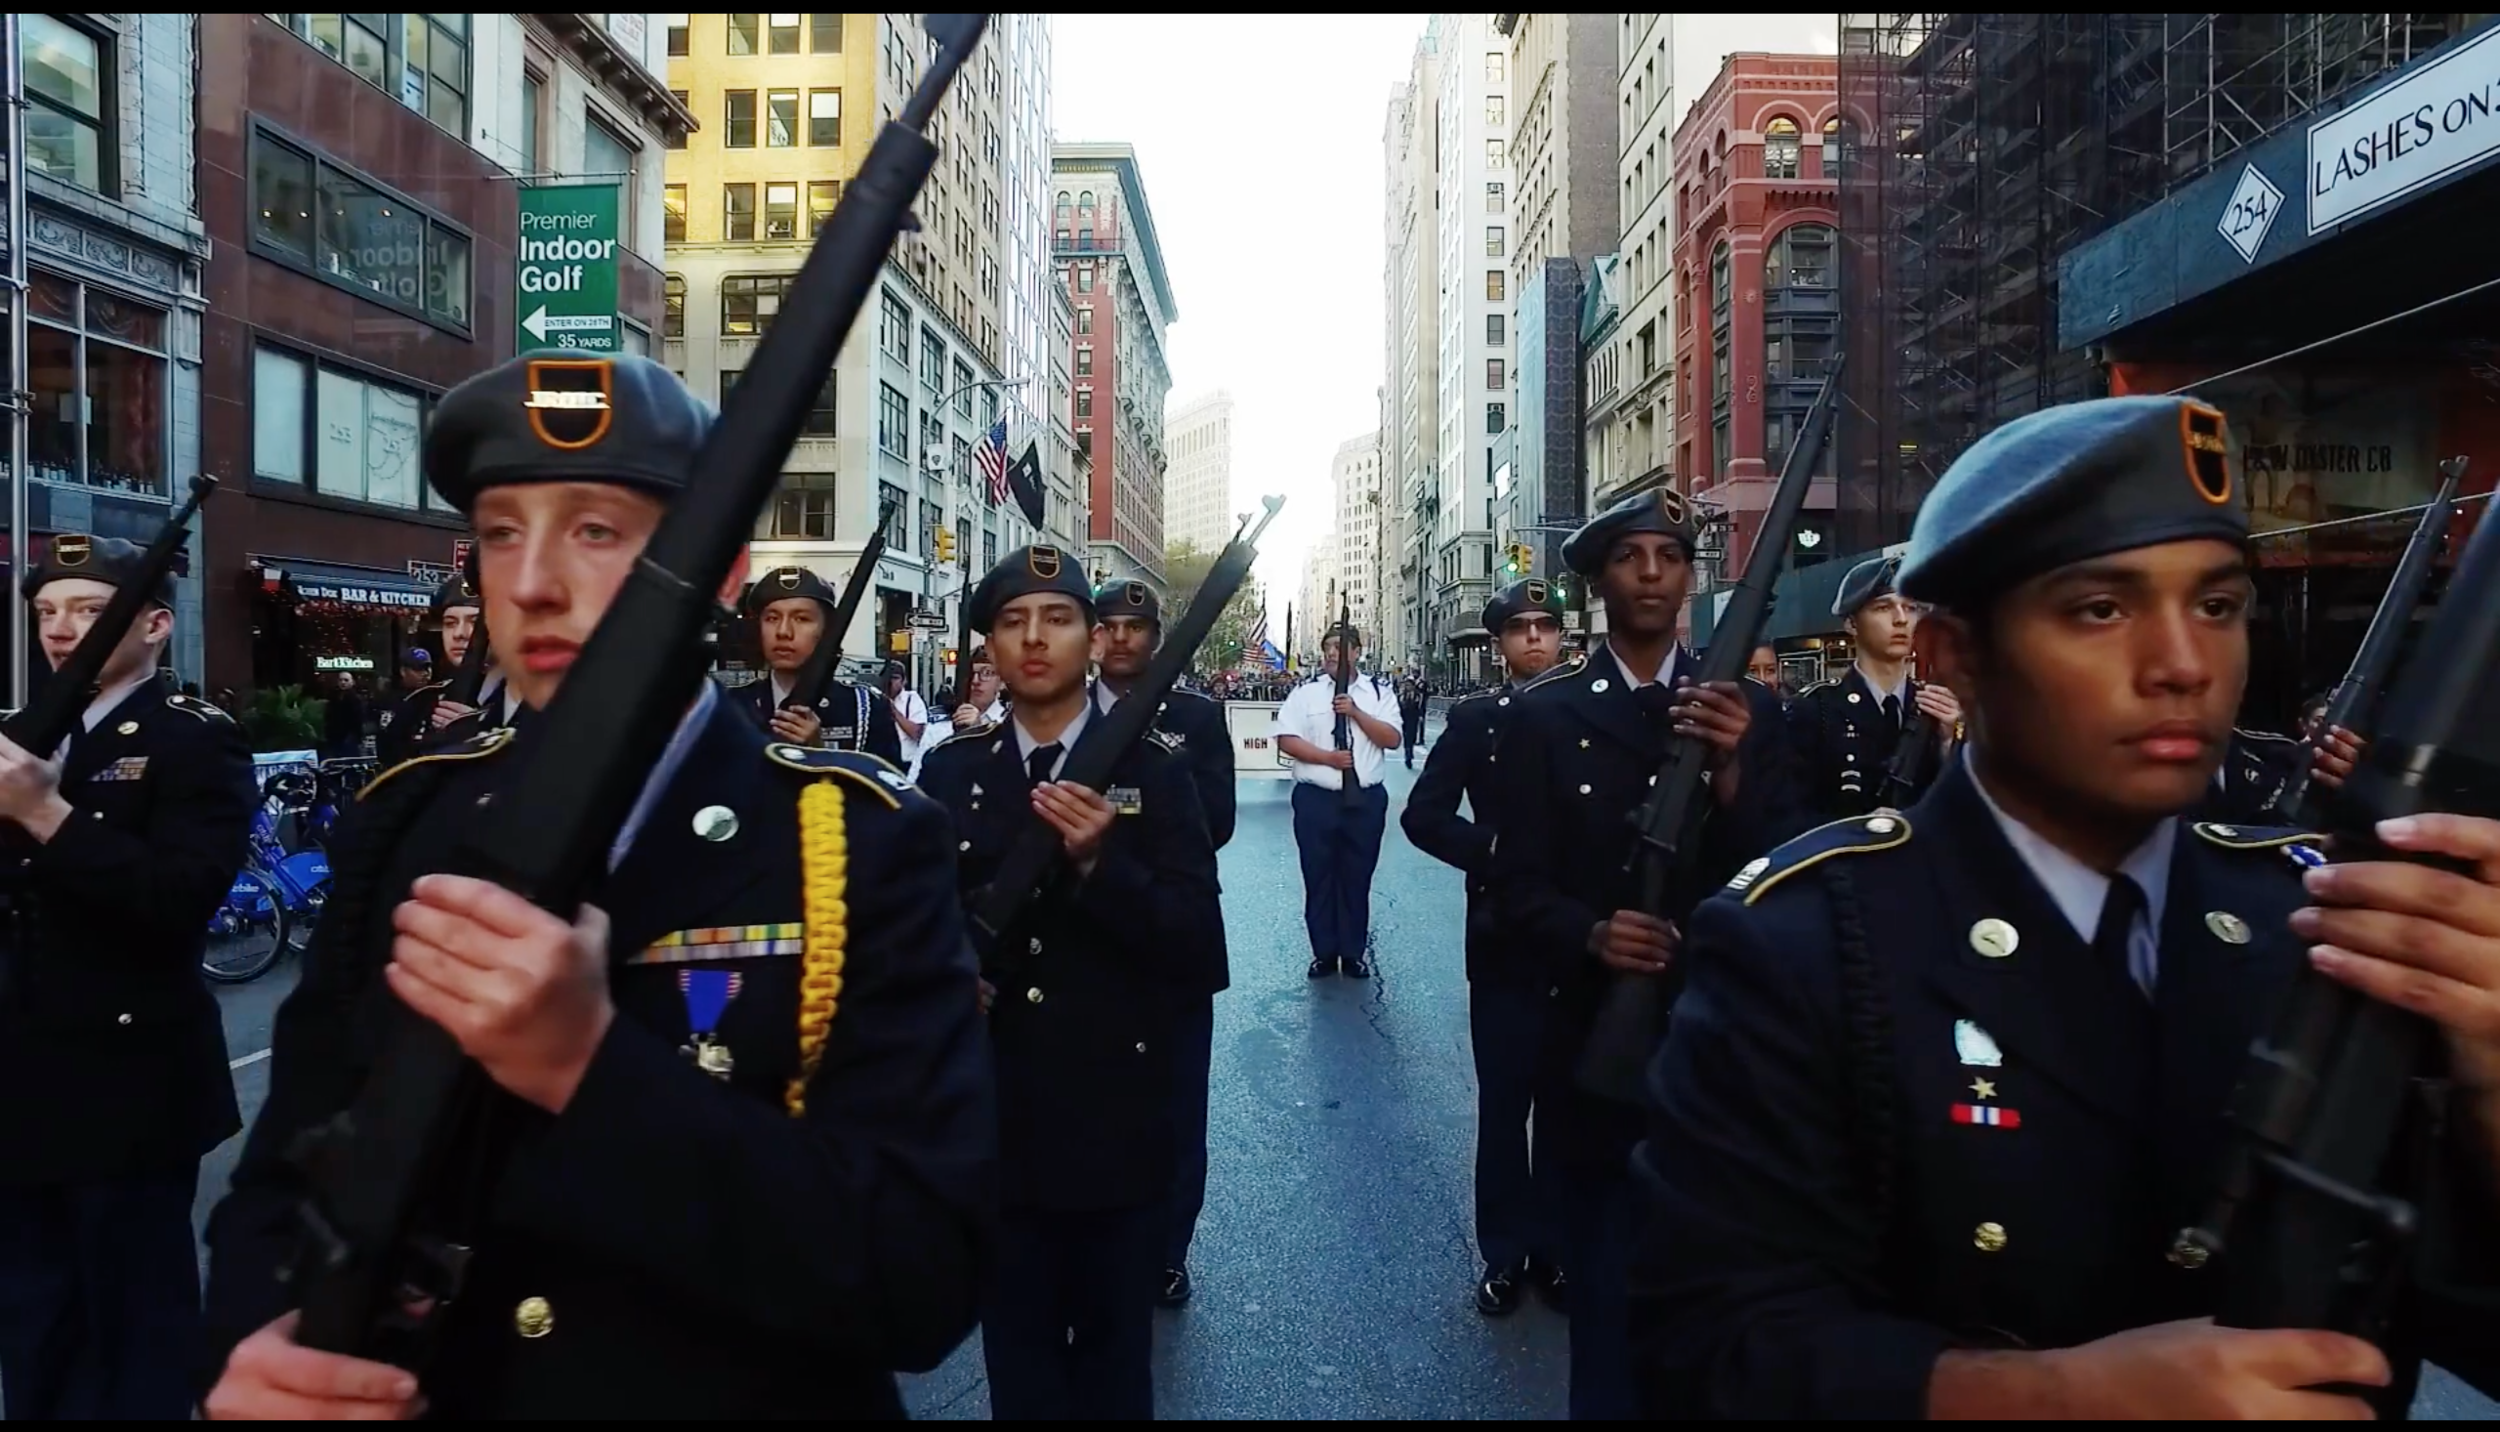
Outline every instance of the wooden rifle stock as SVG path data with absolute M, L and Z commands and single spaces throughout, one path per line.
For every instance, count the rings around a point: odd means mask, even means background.
M 672 505 L 539 722 L 505 803 L 470 830 L 451 862 L 458 872 L 488 878 L 569 919 L 705 679 L 705 640 L 722 590 L 849 330 L 853 327 L 938 153 L 924 131 L 989 18 L 978 14 L 924 17 L 937 51 L 899 118 L 885 125 L 791 285 L 784 319 L 772 325 L 693 463 L 689 486 Z M 396 1335 L 419 1331 L 456 1297 L 467 1250 L 417 1223 L 468 1103 L 483 1090 L 483 1077 L 439 1027 L 397 1006 L 377 1060 L 353 1104 L 304 1143 L 313 1188 L 303 1207 L 303 1244 L 292 1274 L 302 1313 L 295 1340 L 326 1352 L 414 1359 Z M 410 1313 L 412 1296 L 428 1299 L 426 1314 Z M 465 1170 L 491 1184 L 490 1170 Z
M 1788 456 L 1740 582 L 1714 629 L 1699 675 L 1699 685 L 1731 681 L 1742 675 L 1770 613 L 1774 588 L 1832 425 L 1844 356 L 1835 356 Z M 1671 897 L 1690 883 L 1703 809 L 1707 743 L 1671 737 L 1668 755 L 1646 798 L 1630 816 L 1638 839 L 1627 868 L 1635 880 L 1637 909 L 1663 917 Z M 1668 1011 L 1680 983 L 1675 977 L 1617 973 L 1608 986 L 1575 1069 L 1575 1079 L 1586 1092 L 1627 1105 L 1641 1103 L 1647 1065 L 1665 1031 Z
M 1347 697 L 1354 679 L 1354 669 L 1347 636 L 1350 629 L 1350 606 L 1345 595 L 1338 592 L 1337 626 L 1338 656 L 1330 668 L 1335 697 Z M 1353 751 L 1351 718 L 1343 713 L 1334 717 L 1333 740 L 1336 751 Z M 1351 805 L 1360 799 L 1360 783 L 1352 766 L 1340 773 L 1341 804 Z

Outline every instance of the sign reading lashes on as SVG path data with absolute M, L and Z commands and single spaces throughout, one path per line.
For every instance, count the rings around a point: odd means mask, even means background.
M 610 354 L 621 351 L 617 316 L 619 223 L 619 188 L 614 183 L 524 188 L 519 192 L 520 248 L 516 270 L 519 351 L 558 347 Z
M 2312 234 L 2359 217 L 2434 182 L 2500 154 L 2500 27 L 2494 27 L 2340 112 L 2308 127 L 2308 230 Z

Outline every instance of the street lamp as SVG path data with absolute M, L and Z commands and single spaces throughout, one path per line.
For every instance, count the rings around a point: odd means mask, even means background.
M 942 392 L 932 407 L 942 417 L 956 400 L 976 391 L 1012 389 L 1028 385 L 1034 381 L 1030 376 L 979 381 Z M 921 609 L 927 609 L 931 600 L 934 559 L 934 533 L 924 533 L 921 597 Z M 927 451 L 924 425 L 916 442 L 915 473 L 923 475 L 938 472 L 944 461 L 944 455 Z M 961 613 L 971 585 L 971 554 L 960 541 L 956 556 L 964 577 L 955 591 Z M 959 616 L 957 626 L 958 669 L 968 669 L 969 633 Z M 956 479 L 969 483 L 969 471 L 953 475 L 944 488 L 952 498 L 956 493 Z M 948 514 L 941 512 L 939 522 L 948 523 Z

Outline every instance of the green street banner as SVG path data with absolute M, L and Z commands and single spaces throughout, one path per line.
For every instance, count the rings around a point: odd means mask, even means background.
M 617 309 L 620 190 L 614 183 L 523 188 L 519 191 L 520 249 L 516 268 L 518 329 L 516 351 L 558 347 L 613 354 L 622 351 Z

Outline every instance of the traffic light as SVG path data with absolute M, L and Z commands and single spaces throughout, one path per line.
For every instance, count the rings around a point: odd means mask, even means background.
M 909 655 L 912 644 L 912 636 L 908 629 L 899 629 L 888 634 L 888 648 L 891 653 L 897 655 Z
M 1529 544 L 1521 543 L 1516 546 L 1516 559 L 1518 571 L 1521 576 L 1532 575 L 1534 562 L 1534 550 Z
M 1533 569 L 1533 551 L 1527 544 L 1513 543 L 1506 546 L 1505 553 L 1504 574 L 1511 577 L 1523 577 L 1531 574 Z
M 956 665 L 958 653 L 956 648 L 943 648 L 942 653 L 942 664 L 950 667 Z
M 936 533 L 936 560 L 943 565 L 955 561 L 956 542 L 954 531 L 950 527 L 940 526 Z

